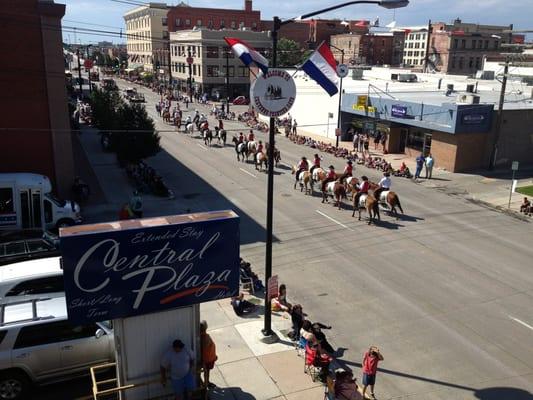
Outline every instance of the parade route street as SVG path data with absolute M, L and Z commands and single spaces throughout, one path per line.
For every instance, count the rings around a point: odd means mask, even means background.
M 294 178 L 289 168 L 303 156 L 311 159 L 316 150 L 293 144 L 282 135 L 277 135 L 277 147 L 281 150 L 282 160 L 275 177 L 273 270 L 287 286 L 289 301 L 302 304 L 310 319 L 334 326 L 327 334 L 334 346 L 341 348 L 339 362 L 353 369 L 360 380 L 361 356 L 371 343 L 379 346 L 385 358 L 378 373 L 375 395 L 380 399 L 434 400 L 439 399 L 533 399 L 533 266 L 532 224 L 477 204 L 462 197 L 419 185 L 403 178 L 393 178 L 393 187 L 400 197 L 405 214 L 397 220 L 383 213 L 377 226 L 367 226 L 365 212 L 362 221 L 352 218 L 351 206 L 346 199 L 343 211 L 322 202 L 318 192 L 311 196 L 293 189 Z M 146 107 L 160 131 L 163 152 L 148 161 L 163 177 L 176 196 L 177 210 L 206 211 L 230 205 L 241 215 L 241 255 L 261 274 L 264 268 L 267 173 L 257 171 L 251 163 L 238 162 L 230 138 L 240 130 L 248 132 L 240 122 L 224 121 L 228 134 L 227 147 L 206 147 L 201 139 L 177 132 L 157 116 L 154 105 L 159 95 L 136 85 L 147 98 Z M 322 166 L 333 164 L 338 171 L 344 168 L 345 161 L 325 154 Z M 355 176 L 368 175 L 372 181 L 378 180 L 379 172 L 356 166 Z M 210 108 L 193 104 L 184 113 L 184 118 L 196 108 L 208 114 Z M 256 132 L 257 138 L 266 142 L 267 134 Z M 119 80 L 121 89 L 132 85 Z M 146 208 L 147 216 L 158 211 Z M 244 107 L 232 107 L 236 113 Z

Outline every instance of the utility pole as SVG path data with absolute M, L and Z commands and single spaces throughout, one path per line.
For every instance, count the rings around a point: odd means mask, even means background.
M 89 89 L 89 93 L 92 93 L 91 76 L 91 68 L 89 68 L 88 73 L 88 79 Z M 90 44 L 86 46 L 87 61 L 88 60 L 90 60 L 89 55 L 89 47 L 93 47 Z
M 192 90 L 192 63 L 188 63 L 189 75 L 189 80 L 188 84 L 189 90 L 189 96 L 190 101 L 191 105 L 193 101 Z M 188 46 L 188 59 L 190 60 L 192 58 L 190 46 Z
M 227 99 L 226 106 L 226 113 L 229 114 L 230 110 L 230 104 L 229 106 L 230 100 L 230 96 L 229 71 L 229 48 L 225 55 L 226 57 L 226 101 Z
M 494 169 L 498 150 L 498 144 L 500 136 L 502 123 L 503 123 L 503 111 L 508 74 L 510 59 L 507 55 L 505 62 L 504 71 L 501 89 L 498 108 L 496 125 L 495 126 L 495 131 L 493 147 L 491 153 L 489 165 L 489 170 Z
M 78 47 L 76 51 L 77 56 L 78 70 L 79 85 L 80 95 L 82 99 L 83 97 L 82 80 L 81 69 L 80 52 Z

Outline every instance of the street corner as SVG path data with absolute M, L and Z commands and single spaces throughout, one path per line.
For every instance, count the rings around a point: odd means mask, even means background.
M 262 331 L 265 323 L 261 320 L 235 325 L 235 328 L 239 333 L 255 356 L 258 356 L 280 352 L 289 350 L 293 348 L 293 344 L 289 341 L 285 340 L 283 335 L 279 332 L 275 332 L 280 339 L 278 342 L 270 344 L 265 343 L 261 340 L 264 338 Z
M 209 334 L 216 344 L 217 354 L 218 358 L 217 365 L 221 365 L 253 357 L 254 355 L 246 342 L 238 331 L 233 325 L 209 331 Z

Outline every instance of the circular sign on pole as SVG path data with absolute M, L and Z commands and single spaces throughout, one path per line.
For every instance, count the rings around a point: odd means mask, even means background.
M 251 86 L 250 91 L 250 95 L 251 105 L 262 115 L 270 117 L 278 117 L 287 113 L 292 107 L 294 103 L 296 95 L 296 85 L 291 75 L 284 70 L 272 68 L 268 70 L 267 74 L 260 73 Z
M 85 59 L 84 62 L 84 67 L 87 69 L 91 69 L 93 66 L 93 61 L 90 59 Z
M 191 63 L 192 65 L 194 61 L 193 57 L 187 57 L 186 60 L 187 64 L 191 65 Z
M 349 72 L 348 66 L 345 64 L 339 64 L 336 68 L 337 75 L 341 78 L 343 78 L 347 76 Z

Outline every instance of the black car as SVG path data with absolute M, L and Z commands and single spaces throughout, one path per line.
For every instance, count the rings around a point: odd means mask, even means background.
M 59 240 L 57 236 L 50 232 L 34 231 L 25 231 L 13 233 L 4 233 L 0 234 L 0 265 L 5 265 L 21 261 L 56 256 L 60 256 L 59 245 Z

